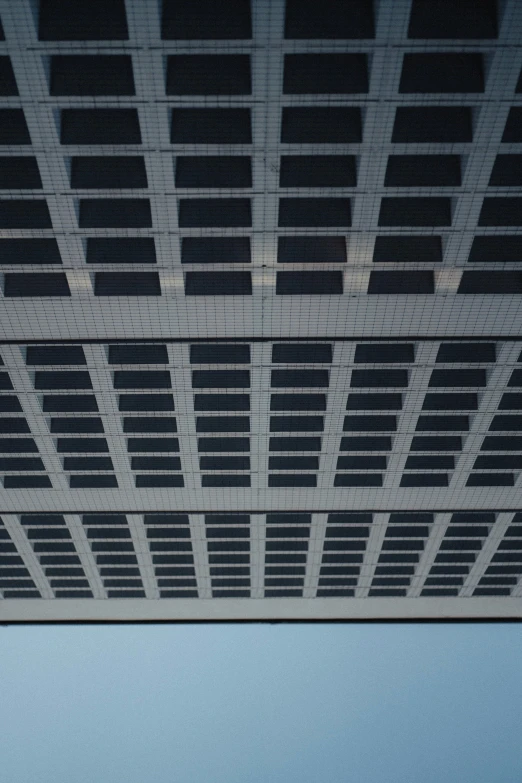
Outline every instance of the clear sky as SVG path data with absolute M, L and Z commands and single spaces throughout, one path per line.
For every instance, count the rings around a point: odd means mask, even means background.
M 10 783 L 334 783 L 522 783 L 522 625 L 268 625 L 175 626 L 0 627 L 0 781 Z

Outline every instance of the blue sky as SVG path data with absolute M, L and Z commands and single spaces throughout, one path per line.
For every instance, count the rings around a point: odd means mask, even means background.
M 522 625 L 264 625 L 0 627 L 0 780 L 10 783 L 295 783 L 519 783 L 522 779 Z

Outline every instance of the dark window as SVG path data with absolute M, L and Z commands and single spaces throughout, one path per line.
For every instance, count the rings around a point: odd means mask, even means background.
M 522 470 L 522 455 L 484 455 L 476 458 L 473 468 L 475 470 Z
M 190 360 L 191 364 L 250 364 L 250 346 L 247 344 L 195 344 L 190 346 Z
M 132 470 L 155 470 L 181 471 L 181 462 L 179 457 L 151 457 L 139 456 L 131 458 L 131 464 Z
M 368 294 L 434 294 L 434 279 L 432 271 L 415 271 L 405 272 L 371 271 L 368 289 Z
M 181 254 L 181 260 L 182 264 L 231 263 L 251 263 L 250 248 L 250 239 L 246 237 L 186 237 L 182 239 Z
M 522 293 L 522 273 L 515 271 L 463 271 L 457 294 L 511 294 Z
M 442 263 L 442 239 L 438 236 L 377 236 L 375 242 L 373 258 L 373 263 L 403 263 L 407 262 L 418 263 Z
M 174 401 L 172 395 L 168 394 L 126 394 L 119 397 L 119 410 L 123 412 L 132 411 L 140 412 L 143 411 L 162 412 L 174 410 Z
M 247 296 L 252 295 L 252 284 L 250 272 L 187 272 L 185 276 L 185 294 L 188 296 Z
M 80 228 L 91 228 L 95 227 L 108 228 L 147 228 L 152 227 L 152 219 L 149 199 L 80 199 L 79 224 Z
M 195 411 L 246 411 L 250 410 L 250 399 L 249 395 L 243 394 L 196 394 L 194 398 L 194 407 Z
M 168 364 L 168 355 L 166 346 L 158 344 L 117 344 L 109 346 L 109 364 Z
M 192 384 L 193 388 L 248 388 L 250 385 L 250 372 L 247 370 L 194 370 L 192 373 Z
M 178 488 L 184 488 L 184 481 L 183 476 L 173 475 L 145 474 L 145 475 L 136 475 L 136 488 L 159 488 L 163 487 Z
M 0 239 L 0 264 L 62 264 L 57 244 L 55 239 L 40 238 L 36 239 Z M 0 128 L 1 126 L 1 115 L 0 117 Z
M 486 197 L 484 199 L 478 222 L 478 226 L 522 226 L 522 198 L 510 197 L 498 197 L 490 198 Z
M 33 439 L 31 438 L 0 438 L 0 453 L 38 453 L 38 449 Z
M 147 179 L 144 158 L 137 156 L 82 156 L 72 158 L 71 165 L 71 187 L 81 189 L 106 189 L 147 188 Z
M 124 433 L 140 433 L 145 432 L 170 433 L 177 432 L 176 418 L 172 417 L 124 417 L 123 422 L 123 429 Z
M 196 416 L 196 432 L 200 433 L 213 432 L 250 432 L 250 421 L 248 416 Z
M 499 405 L 499 410 L 522 410 L 522 394 L 518 393 L 504 393 Z
M 456 187 L 461 185 L 461 178 L 460 157 L 456 155 L 389 155 L 385 178 L 385 187 L 429 187 L 452 186 Z
M 283 452 L 288 451 L 321 451 L 321 441 L 320 437 L 271 437 L 269 441 L 269 451 L 279 451 Z
M 172 110 L 171 131 L 171 144 L 250 144 L 252 140 L 250 110 L 245 108 L 176 108 Z
M 65 417 L 61 418 L 52 418 L 50 428 L 51 433 L 103 433 L 104 429 L 102 421 L 100 417 Z
M 161 296 L 161 288 L 159 275 L 156 273 L 104 273 L 96 272 L 95 279 L 94 292 L 96 296 Z
M 497 37 L 497 23 L 496 4 L 495 0 L 413 0 L 408 33 L 408 38 L 443 39 L 488 39 Z
M 413 107 L 397 107 L 392 136 L 392 143 L 460 143 L 471 142 L 473 138 L 472 123 L 472 111 L 470 107 L 450 106 L 431 106 Z
M 476 588 L 473 593 L 474 596 L 510 596 L 511 592 L 510 588 Z
M 317 483 L 317 478 L 315 474 L 269 474 L 268 483 L 269 488 L 316 487 Z
M 493 418 L 488 431 L 518 431 L 522 430 L 522 415 L 498 415 Z
M 378 455 L 380 456 L 339 456 L 337 462 L 337 470 L 385 470 L 387 465 L 387 457 Z
M 351 226 L 351 212 L 350 199 L 342 198 L 280 198 L 279 203 L 279 213 L 278 226 L 283 227 L 338 227 Z
M 242 54 L 236 55 L 198 54 L 191 55 L 168 55 L 167 60 L 166 95 L 251 95 L 250 56 Z
M 22 109 L 0 109 L 0 145 L 31 145 L 31 140 L 24 113 Z
M 354 39 L 375 38 L 374 28 L 373 3 L 369 0 L 352 0 L 348 3 L 335 0 L 326 0 L 319 7 L 314 0 L 287 0 L 286 6 L 285 29 L 285 39 Z
M 469 257 L 467 262 L 472 263 L 510 262 L 515 263 L 522 261 L 522 237 L 514 235 L 509 236 L 479 236 L 474 238 Z
M 86 259 L 87 263 L 100 263 L 107 264 L 122 263 L 126 264 L 135 263 L 156 263 L 154 239 L 142 237 L 123 238 L 95 238 L 89 237 L 87 241 L 87 252 Z
M 50 40 L 59 41 L 73 40 L 77 41 L 88 40 L 128 40 L 128 34 L 124 0 L 41 0 L 40 5 L 38 38 L 44 41 Z
M 423 410 L 476 410 L 478 407 L 478 402 L 477 395 L 473 393 L 427 393 L 424 399 Z
M 234 456 L 232 457 L 200 457 L 200 470 L 206 470 L 227 471 L 246 470 L 250 470 L 250 458 L 242 456 Z
M 464 363 L 495 362 L 496 358 L 496 349 L 494 343 L 444 343 L 440 345 L 437 355 L 436 363 Z
M 512 473 L 472 473 L 467 480 L 466 486 L 514 486 L 514 477 Z
M 167 371 L 146 371 L 141 370 L 137 371 L 114 371 L 114 389 L 139 388 L 146 389 L 171 388 L 170 373 Z
M 98 407 L 95 395 L 44 395 L 42 408 L 44 412 L 98 412 Z
M 37 189 L 42 189 L 42 184 L 36 158 L 27 156 L 11 156 L 7 157 L 0 157 L 0 190 Z
M 137 110 L 129 108 L 123 109 L 94 108 L 92 109 L 63 109 L 61 113 L 61 131 L 60 140 L 61 144 L 88 145 L 96 145 L 141 144 L 141 135 Z
M 109 449 L 106 440 L 103 438 L 57 438 L 57 449 L 58 453 L 108 453 Z
M 485 387 L 487 384 L 487 378 L 486 371 L 482 369 L 446 369 L 444 370 L 433 370 L 429 382 L 429 387 Z
M 281 143 L 309 144 L 326 143 L 360 143 L 362 139 L 362 120 L 360 108 L 352 107 L 283 107 L 282 119 Z
M 427 456 L 408 456 L 406 463 L 405 468 L 412 470 L 450 470 L 454 469 L 454 456 Z
M 26 365 L 85 365 L 86 362 L 82 346 L 68 345 L 62 345 L 60 346 L 28 346 L 26 350 Z
M 400 197 L 382 197 L 378 226 L 451 226 L 451 199 L 443 197 L 414 197 L 410 198 Z
M 268 513 L 266 519 L 268 525 L 286 525 L 290 524 L 305 525 L 311 525 L 312 521 L 311 513 L 302 512 L 300 513 L 291 512 L 289 513 Z M 301 559 L 295 562 L 302 562 Z
M 522 386 L 522 370 L 516 369 L 511 375 L 508 385 L 510 387 L 518 387 Z
M 389 344 L 383 343 L 380 344 L 366 343 L 356 345 L 355 356 L 355 363 L 411 363 L 415 360 L 413 344 L 399 343 L 393 343 Z
M 66 275 L 55 273 L 27 273 L 23 274 L 13 273 L 7 273 L 4 278 L 4 297 L 48 297 L 69 296 L 71 295 Z
M 250 4 L 249 0 L 229 0 L 224 6 L 217 4 L 212 0 L 163 0 L 163 5 L 161 27 L 161 35 L 164 40 L 221 40 L 250 39 L 252 35 Z
M 296 387 L 306 387 L 310 388 L 317 387 L 328 387 L 329 381 L 329 374 L 327 370 L 303 370 L 272 370 L 271 375 L 271 386 L 277 388 Z
M 497 155 L 493 168 L 489 182 L 489 186 L 500 187 L 520 187 L 522 184 L 522 155 L 512 154 L 510 155 Z
M 430 473 L 426 474 L 416 473 L 411 474 L 404 474 L 401 478 L 400 487 L 448 487 L 448 476 L 444 473 Z
M 33 471 L 45 471 L 45 466 L 40 458 L 26 458 L 16 457 L 14 458 L 0 458 L 0 471 L 14 471 L 18 472 Z
M 278 263 L 345 263 L 347 259 L 345 238 L 332 236 L 292 236 L 292 237 L 278 237 Z
M 0 96 L 16 96 L 19 94 L 11 62 L 10 57 L 6 56 L 0 56 Z
M 276 456 L 269 456 L 269 470 L 319 470 L 319 457 L 313 456 L 290 456 L 286 457 Z
M 392 447 L 392 441 L 390 437 L 386 436 L 353 436 L 351 437 L 345 436 L 341 438 L 340 451 L 390 451 Z
M 13 388 L 8 372 L 0 372 L 0 390 L 4 391 L 7 390 L 12 390 Z
M 352 388 L 400 388 L 408 386 L 408 370 L 386 369 L 384 370 L 353 370 L 350 384 Z
M 127 442 L 127 446 L 129 453 L 152 452 L 162 453 L 179 452 L 179 442 L 177 438 L 173 438 L 167 437 L 163 438 L 145 437 L 140 438 L 129 438 Z
M 179 225 L 186 228 L 203 227 L 246 227 L 252 225 L 251 204 L 250 199 L 228 198 L 218 199 L 179 199 Z
M 199 156 L 197 157 L 178 157 L 176 164 L 176 187 L 181 188 L 247 188 L 252 187 L 251 158 L 246 156 Z
M 320 394 L 271 394 L 270 411 L 285 411 L 289 410 L 298 411 L 326 411 L 326 395 Z
M 284 63 L 283 94 L 359 94 L 368 92 L 368 79 L 367 56 L 363 54 L 330 53 L 326 54 L 285 54 Z
M 0 433 L 5 434 L 15 433 L 19 434 L 26 433 L 30 433 L 30 428 L 25 419 L 21 417 L 0 417 Z
M 382 475 L 380 474 L 365 473 L 357 474 L 336 474 L 334 481 L 334 487 L 382 487 Z
M 349 410 L 398 410 L 402 409 L 402 395 L 390 393 L 378 393 L 374 394 L 349 394 L 346 409 Z
M 117 478 L 113 475 L 99 475 L 95 474 L 91 475 L 87 474 L 88 475 L 73 475 L 69 477 L 70 489 L 81 488 L 94 488 L 101 489 L 118 488 Z
M 481 447 L 481 451 L 522 451 L 522 437 L 518 436 L 489 436 L 485 437 Z
M 417 436 L 412 438 L 411 451 L 460 451 L 462 448 L 461 436 Z
M 416 431 L 469 431 L 469 420 L 467 416 L 419 416 L 416 427 Z
M 23 476 L 5 476 L 3 480 L 5 490 L 6 489 L 35 488 L 52 488 L 51 480 L 48 476 L 42 475 L 27 475 Z
M 357 184 L 355 156 L 344 155 L 292 155 L 281 157 L 280 174 L 280 187 L 284 188 L 291 187 L 353 187 Z
M 236 438 L 198 438 L 198 451 L 204 453 L 208 452 L 212 453 L 233 452 L 246 452 L 250 450 L 250 439 L 238 437 Z
M 291 432 L 297 431 L 308 432 L 322 432 L 324 429 L 324 420 L 322 416 L 272 416 L 270 419 L 270 432 L 282 432 L 286 431 Z
M 250 516 L 247 514 L 240 514 L 233 512 L 234 513 L 214 514 L 205 514 L 205 520 L 206 524 L 216 525 L 220 524 L 225 525 L 237 524 L 246 525 L 250 524 Z
M 521 122 L 522 118 L 522 107 L 517 106 L 510 109 L 503 135 L 502 140 L 503 143 L 518 143 L 522 142 L 522 126 Z
M 211 474 L 202 476 L 202 487 L 250 487 L 250 475 L 245 475 Z M 226 547 L 231 549 L 236 547 L 227 545 Z
M 482 55 L 477 53 L 449 52 L 442 53 L 410 53 L 404 55 L 399 91 L 401 93 L 479 93 L 484 92 L 484 79 L 482 61 Z
M 0 411 L 5 413 L 22 412 L 22 408 L 19 401 L 17 397 L 12 395 L 0 395 Z
M 57 96 L 71 96 L 134 95 L 135 91 L 131 56 L 127 55 L 51 55 L 50 95 Z
M 386 431 L 396 431 L 397 427 L 397 420 L 395 416 L 382 416 L 360 415 L 358 416 L 345 416 L 343 426 L 343 431 L 361 432 Z
M 41 229 L 52 228 L 52 224 L 46 200 L 42 199 L 23 200 L 21 199 L 13 199 L 9 200 L 0 200 L 0 229 L 20 229 L 37 228 Z
M 277 272 L 276 295 L 334 295 L 343 293 L 343 279 L 342 272 L 338 271 L 300 271 L 296 272 Z
M 272 346 L 272 361 L 275 363 L 301 363 L 305 364 L 316 363 L 332 363 L 332 346 L 329 344 L 311 343 L 279 343 Z
M 64 470 L 71 471 L 113 471 L 113 466 L 112 459 L 109 457 L 64 457 Z

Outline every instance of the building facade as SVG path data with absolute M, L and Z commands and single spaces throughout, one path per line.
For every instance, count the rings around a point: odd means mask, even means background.
M 522 3 L 511 0 L 143 0 L 0 0 L 0 358 L 0 622 L 86 620 L 521 619 L 522 595 Z

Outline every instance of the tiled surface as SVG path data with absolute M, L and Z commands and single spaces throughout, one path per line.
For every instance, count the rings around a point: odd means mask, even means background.
M 4 40 L 0 40 L 0 357 L 0 502 L 8 572 L 2 579 L 3 597 L 182 598 L 309 598 L 482 598 L 518 595 L 517 531 L 522 453 L 522 373 L 520 336 L 522 280 L 522 80 L 522 6 L 515 0 L 492 2 L 241 0 L 187 2 L 0 0 Z M 70 564 L 52 564 L 41 526 L 26 525 L 20 514 L 63 513 L 54 530 Z M 246 514 L 228 528 L 232 549 L 207 514 Z M 90 524 L 86 514 L 126 512 L 121 527 Z M 453 513 L 496 513 L 459 531 Z M 301 522 L 273 522 L 270 513 L 305 513 Z M 428 514 L 406 528 L 388 514 Z M 187 516 L 150 523 L 147 515 L 178 510 Z M 332 519 L 333 512 L 367 514 L 360 521 Z M 118 564 L 100 561 L 106 551 L 129 559 Z

